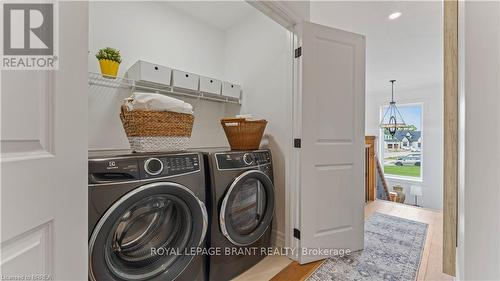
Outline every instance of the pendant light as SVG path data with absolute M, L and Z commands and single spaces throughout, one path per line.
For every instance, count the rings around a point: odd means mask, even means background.
M 406 127 L 404 120 L 398 109 L 394 100 L 394 82 L 397 80 L 390 80 L 392 88 L 391 96 L 391 100 L 387 109 L 382 119 L 380 124 L 380 128 L 387 129 L 391 136 L 394 136 L 397 130 L 397 129 Z

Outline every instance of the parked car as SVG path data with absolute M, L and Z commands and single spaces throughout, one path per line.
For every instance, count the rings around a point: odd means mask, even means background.
M 411 148 L 411 152 L 421 152 L 421 148 L 417 148 L 413 147 Z
M 421 160 L 420 155 L 409 155 L 407 156 L 406 156 L 399 158 L 395 161 L 395 165 L 398 166 L 410 165 L 419 166 L 421 165 Z

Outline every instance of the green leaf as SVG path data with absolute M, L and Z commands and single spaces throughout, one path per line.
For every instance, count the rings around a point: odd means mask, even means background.
M 110 47 L 106 47 L 97 51 L 96 57 L 98 60 L 105 59 L 121 63 L 122 60 L 121 55 L 119 50 Z

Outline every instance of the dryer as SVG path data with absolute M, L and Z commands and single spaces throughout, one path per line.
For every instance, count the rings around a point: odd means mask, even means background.
M 203 256 L 197 252 L 198 247 L 204 247 L 208 224 L 208 217 L 205 205 L 205 173 L 203 157 L 200 153 L 180 153 L 176 154 L 136 154 L 116 156 L 96 157 L 89 159 L 89 241 L 88 245 L 89 257 L 89 279 L 98 281 L 121 280 L 206 280 L 206 264 Z
M 270 238 L 271 234 L 271 226 L 274 213 L 275 203 L 273 180 L 273 170 L 271 154 L 270 150 L 255 150 L 257 151 L 219 152 L 206 153 L 206 158 L 209 168 L 210 223 L 210 235 L 209 244 L 211 248 L 220 249 L 221 254 L 209 256 L 209 280 L 230 280 L 256 264 L 266 256 L 266 249 L 271 246 Z

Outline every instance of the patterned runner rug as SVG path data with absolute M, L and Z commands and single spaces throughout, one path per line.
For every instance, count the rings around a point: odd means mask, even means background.
M 415 280 L 419 268 L 428 226 L 427 224 L 392 216 L 379 213 L 374 213 L 365 222 L 365 246 L 364 250 L 353 253 L 347 256 L 339 257 L 333 257 L 327 260 L 314 272 L 310 276 L 307 280 L 312 281 L 341 280 L 367 280 L 376 281 Z

